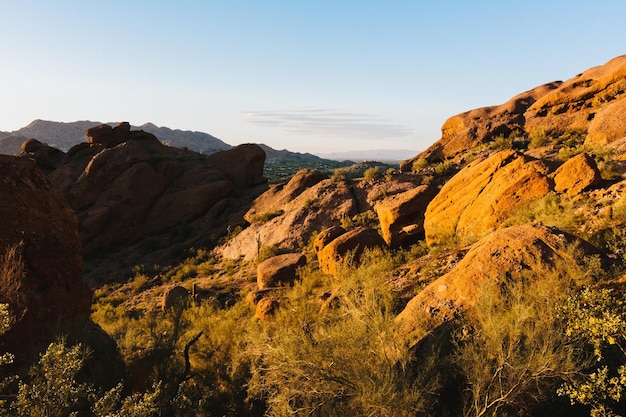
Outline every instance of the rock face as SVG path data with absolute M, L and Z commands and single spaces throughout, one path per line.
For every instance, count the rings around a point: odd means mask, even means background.
M 236 259 L 242 257 L 246 260 L 253 260 L 257 258 L 259 246 L 273 246 L 280 250 L 291 251 L 297 250 L 300 245 L 307 242 L 313 234 L 325 228 L 338 225 L 343 217 L 351 217 L 358 212 L 358 201 L 355 196 L 351 184 L 346 181 L 334 181 L 329 179 L 321 181 L 307 189 L 281 207 L 281 214 L 266 221 L 253 223 L 223 246 L 216 248 L 217 253 L 227 258 Z
M 343 227 L 339 226 L 333 226 L 328 228 L 321 231 L 316 237 L 313 246 L 316 254 L 327 245 L 335 239 L 347 232 Z
M 257 283 L 260 290 L 281 285 L 292 285 L 297 277 L 297 269 L 306 264 L 306 257 L 300 253 L 293 253 L 275 256 L 265 260 L 257 265 Z
M 341 267 L 347 261 L 351 261 L 357 266 L 362 255 L 365 250 L 380 247 L 386 247 L 385 242 L 376 230 L 364 227 L 358 227 L 347 232 L 334 239 L 320 250 L 317 254 L 320 268 L 324 272 L 331 275 L 336 275 Z
M 424 214 L 428 205 L 438 192 L 437 188 L 426 185 L 423 185 L 406 192 L 394 195 L 379 202 L 375 207 L 381 227 L 383 238 L 390 247 L 396 248 L 406 244 L 412 244 L 423 238 L 424 230 Z
M 265 160 L 265 153 L 260 146 L 253 144 L 242 144 L 232 149 L 209 155 L 207 159 L 210 164 L 224 173 L 229 180 L 238 188 L 247 188 L 267 182 L 263 175 L 263 171 Z
M 74 146 L 47 174 L 54 188 L 63 193 L 78 216 L 80 236 L 86 254 L 90 254 L 102 247 L 123 244 L 181 224 L 187 224 L 204 218 L 206 224 L 221 213 L 217 208 L 233 195 L 233 191 L 263 183 L 263 170 L 264 154 L 261 148 L 255 145 L 245 145 L 223 152 L 219 152 L 208 157 L 186 150 L 165 146 L 152 134 L 141 131 L 131 131 L 128 123 L 121 123 L 116 126 L 100 125 L 87 129 L 88 143 Z M 37 155 L 43 148 L 28 145 L 22 156 L 34 157 L 39 162 Z M 35 147 L 35 153 L 27 152 Z
M 449 118 L 442 127 L 442 138 L 425 151 L 401 164 L 401 170 L 408 171 L 417 159 L 424 158 L 432 162 L 445 160 L 484 143 L 491 141 L 498 135 L 507 135 L 516 129 L 529 134 L 541 130 L 556 136 L 572 130 L 588 133 L 586 144 L 605 144 L 626 136 L 626 122 L 622 116 L 626 105 L 626 54 L 613 59 L 602 66 L 591 68 L 564 82 L 553 82 L 538 87 L 514 97 L 505 104 L 472 110 Z
M 328 178 L 325 174 L 311 169 L 304 169 L 297 172 L 289 181 L 278 184 L 272 187 L 267 191 L 256 199 L 251 207 L 247 212 L 244 217 L 247 221 L 252 223 L 255 216 L 270 212 L 276 212 L 283 209 L 284 206 L 293 200 L 309 188 Z
M 424 229 L 428 244 L 437 244 L 443 239 L 452 237 L 464 241 L 474 241 L 496 228 L 510 215 L 516 210 L 546 195 L 553 187 L 552 181 L 548 178 L 549 169 L 544 163 L 514 151 L 500 151 L 487 159 L 469 164 L 444 185 L 439 193 L 428 206 L 425 214 Z
M 594 249 L 587 244 L 557 229 L 531 225 L 522 225 L 499 230 L 485 237 L 471 247 L 465 256 L 453 270 L 431 283 L 413 298 L 395 320 L 399 326 L 399 333 L 404 339 L 408 347 L 412 347 L 428 333 L 443 323 L 452 319 L 460 313 L 474 306 L 478 298 L 481 285 L 489 280 L 514 279 L 524 269 L 540 271 L 544 268 L 554 266 L 556 262 L 562 262 L 566 265 L 574 266 L 577 262 L 567 250 L 567 245 L 577 241 L 586 253 L 593 253 Z
M 560 192 L 565 192 L 571 195 L 575 195 L 590 187 L 598 184 L 602 178 L 594 159 L 588 153 L 583 153 L 573 157 L 567 161 L 554 172 L 555 191 Z
M 164 293 L 162 299 L 161 310 L 164 312 L 176 307 L 180 306 L 184 306 L 186 302 L 190 298 L 190 294 L 188 290 L 180 285 L 177 285 L 167 289 Z
M 27 358 L 44 344 L 51 342 L 52 333 L 57 326 L 68 323 L 80 318 L 87 319 L 90 313 L 91 292 L 82 279 L 82 256 L 75 215 L 61 194 L 51 189 L 50 183 L 32 160 L 0 155 L 0 265 L 0 302 L 8 303 L 15 321 L 8 333 L 0 337 L 3 352 L 8 351 L 18 355 L 18 363 Z

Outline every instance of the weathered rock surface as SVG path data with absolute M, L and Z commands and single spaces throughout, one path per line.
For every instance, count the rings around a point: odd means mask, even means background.
M 275 256 L 265 260 L 257 265 L 257 282 L 259 290 L 277 286 L 292 285 L 297 278 L 297 269 L 306 265 L 306 256 L 300 253 L 289 253 Z
M 395 320 L 399 326 L 399 333 L 408 347 L 414 346 L 428 333 L 443 323 L 454 319 L 458 314 L 474 306 L 479 296 L 481 285 L 490 280 L 496 282 L 502 279 L 515 279 L 522 270 L 541 271 L 554 266 L 558 262 L 564 263 L 559 267 L 575 266 L 578 262 L 567 249 L 568 244 L 576 241 L 587 254 L 595 253 L 595 249 L 584 242 L 555 228 L 527 224 L 499 230 L 488 235 L 472 246 L 465 256 L 453 270 L 431 283 L 413 298 Z
M 297 172 L 289 181 L 277 184 L 256 199 L 244 217 L 247 221 L 252 223 L 255 217 L 264 213 L 275 212 L 283 209 L 283 206 L 295 199 L 307 189 L 328 178 L 324 173 L 310 169 L 304 169 Z
M 456 238 L 462 241 L 475 241 L 496 228 L 516 210 L 546 195 L 553 187 L 552 181 L 548 177 L 549 169 L 544 163 L 512 150 L 499 152 L 482 161 L 476 161 L 468 165 L 445 184 L 439 193 L 427 207 L 424 224 L 425 234 L 428 244 L 435 244 L 446 238 Z
M 166 289 L 163 295 L 161 306 L 161 310 L 165 312 L 173 308 L 182 307 L 187 303 L 190 298 L 190 294 L 187 289 L 179 285 L 176 285 L 167 289 Z
M 589 125 L 588 132 L 585 143 L 589 145 L 606 145 L 615 141 L 626 137 L 626 121 L 624 116 L 626 113 L 626 100 L 615 100 L 602 107 L 595 115 Z
M 8 304 L 15 320 L 10 330 L 0 338 L 3 352 L 8 351 L 18 355 L 18 363 L 30 357 L 39 348 L 52 341 L 53 332 L 56 327 L 90 315 L 91 291 L 82 280 L 82 256 L 75 215 L 61 194 L 51 189 L 50 183 L 32 160 L 0 155 L 0 265 L 0 302 Z
M 129 123 L 121 123 L 116 126 L 101 125 L 86 129 L 89 143 L 75 146 L 65 155 L 62 162 L 49 171 L 48 176 L 54 188 L 64 193 L 79 219 L 80 237 L 86 254 L 91 254 L 103 247 L 123 244 L 181 224 L 187 224 L 204 218 L 206 223 L 210 223 L 212 218 L 220 215 L 222 211 L 213 209 L 232 196 L 235 190 L 263 183 L 263 150 L 255 145 L 243 145 L 225 152 L 219 152 L 208 157 L 186 150 L 165 146 L 152 134 L 141 131 L 131 131 Z M 38 163 L 37 153 L 50 147 L 40 147 L 29 144 L 22 156 L 34 156 Z
M 344 228 L 340 226 L 333 226 L 328 228 L 321 231 L 316 237 L 313 244 L 314 250 L 316 254 L 333 240 L 347 232 Z
M 602 178 L 595 161 L 588 153 L 582 153 L 571 158 L 554 172 L 555 191 L 560 192 L 564 192 L 570 195 L 575 195 L 590 187 L 599 184 Z
M 424 235 L 424 215 L 428 205 L 438 192 L 438 188 L 424 185 L 402 193 L 391 196 L 379 202 L 375 207 L 380 223 L 383 238 L 390 247 L 396 248 L 406 244 L 412 244 L 417 242 Z
M 224 151 L 212 154 L 207 157 L 208 163 L 223 172 L 230 181 L 238 188 L 247 188 L 267 182 L 263 175 L 263 171 L 265 160 L 265 153 L 260 146 L 253 144 L 243 144 L 234 148 Z
M 385 242 L 376 230 L 364 227 L 359 227 L 348 231 L 333 240 L 325 246 L 317 253 L 320 269 L 326 273 L 332 275 L 336 275 L 344 263 L 348 261 L 352 262 L 354 265 L 358 265 L 363 252 L 367 249 L 386 247 Z
M 246 260 L 253 260 L 257 258 L 259 247 L 266 246 L 275 246 L 278 250 L 292 251 L 296 250 L 303 244 L 307 243 L 313 234 L 325 228 L 341 224 L 341 218 L 354 216 L 358 211 L 358 204 L 351 185 L 348 181 L 335 181 L 328 179 L 319 182 L 301 193 L 291 201 L 282 206 L 283 213 L 265 222 L 257 222 L 252 224 L 224 245 L 217 248 L 215 252 L 226 258 L 236 259 L 242 257 Z

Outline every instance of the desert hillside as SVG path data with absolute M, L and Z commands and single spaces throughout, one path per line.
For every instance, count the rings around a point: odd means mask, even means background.
M 165 144 L 159 134 L 124 123 L 85 126 L 87 141 L 62 150 L 33 139 L 23 141 L 20 155 L 0 157 L 2 207 L 0 241 L 2 349 L 16 356 L 4 362 L 7 378 L 0 415 L 21 415 L 55 403 L 60 415 L 179 416 L 625 416 L 626 360 L 626 118 L 626 55 L 561 82 L 551 82 L 518 95 L 503 104 L 469 111 L 446 120 L 439 141 L 396 168 L 368 165 L 336 169 L 332 174 L 306 168 L 280 182 L 268 183 L 263 172 L 269 153 L 259 145 L 243 145 L 207 155 Z M 56 380 L 56 399 L 44 395 Z

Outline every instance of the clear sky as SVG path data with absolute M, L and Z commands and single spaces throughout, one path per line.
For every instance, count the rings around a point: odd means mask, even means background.
M 563 80 L 626 52 L 626 1 L 585 0 L 464 1 L 272 0 L 75 0 L 0 0 L 0 131 L 14 131 L 36 119 L 60 121 L 93 120 L 106 122 L 127 121 L 137 125 L 147 122 L 176 129 L 205 131 L 233 145 L 246 142 L 266 143 L 274 148 L 313 152 L 380 149 L 423 150 L 440 137 L 440 127 L 448 117 L 473 108 L 498 104 L 521 92 L 553 80 Z

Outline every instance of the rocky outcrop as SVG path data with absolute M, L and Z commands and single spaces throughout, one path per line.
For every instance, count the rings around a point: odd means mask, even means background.
M 298 249 L 302 243 L 306 243 L 314 234 L 325 228 L 339 225 L 343 217 L 351 217 L 358 212 L 358 203 L 355 198 L 350 182 L 344 181 L 335 181 L 328 179 L 319 182 L 313 186 L 308 188 L 292 200 L 281 207 L 281 212 L 264 222 L 260 221 L 250 225 L 224 245 L 216 248 L 216 253 L 226 258 L 236 259 L 242 257 L 246 260 L 253 260 L 257 258 L 260 248 L 264 246 L 272 246 L 282 251 L 293 251 Z
M 100 125 L 87 129 L 88 143 L 77 145 L 64 154 L 63 162 L 47 173 L 54 189 L 62 191 L 79 218 L 80 236 L 86 254 L 90 254 L 102 247 L 124 244 L 172 227 L 204 219 L 206 224 L 222 213 L 214 207 L 224 207 L 223 202 L 230 198 L 235 190 L 240 190 L 265 182 L 262 176 L 264 156 L 262 149 L 255 145 L 247 145 L 235 148 L 223 153 L 219 152 L 208 157 L 186 150 L 165 146 L 153 135 L 147 132 L 131 130 L 129 124 L 124 122 L 112 127 L 106 124 Z M 47 146 L 25 145 L 23 156 L 33 157 L 39 162 L 38 153 Z
M 327 245 L 335 239 L 347 232 L 343 227 L 339 226 L 332 226 L 321 231 L 316 237 L 313 243 L 314 250 L 316 254 Z
M 267 181 L 263 176 L 263 171 L 265 160 L 265 153 L 260 146 L 253 144 L 243 144 L 234 148 L 217 153 L 211 154 L 206 158 L 209 164 L 223 172 L 230 181 L 238 188 L 248 188 L 257 185 L 266 183 Z
M 168 288 L 165 290 L 162 298 L 161 309 L 164 313 L 169 310 L 184 306 L 190 299 L 190 295 L 189 291 L 185 288 L 179 285 L 175 285 L 175 286 Z
M 564 82 L 553 82 L 535 88 L 513 98 L 504 104 L 472 110 L 449 118 L 443 125 L 441 138 L 425 151 L 401 164 L 401 169 L 405 171 L 411 170 L 413 162 L 422 158 L 435 162 L 451 158 L 477 146 L 491 141 L 498 135 L 507 135 L 517 128 L 528 135 L 541 130 L 553 136 L 558 136 L 568 131 L 576 131 L 590 134 L 586 138 L 586 144 L 605 144 L 626 136 L 626 123 L 622 117 L 626 101 L 626 54 L 613 59 L 602 66 L 591 68 Z
M 82 256 L 75 215 L 61 194 L 52 189 L 48 180 L 38 168 L 33 160 L 0 155 L 0 266 L 0 302 L 8 303 L 14 321 L 10 330 L 0 338 L 3 352 L 8 351 L 17 355 L 18 363 L 28 359 L 39 348 L 52 341 L 54 329 L 79 319 L 87 319 L 90 313 L 91 301 L 91 291 L 82 280 Z
M 437 193 L 439 189 L 427 185 L 423 185 L 402 193 L 394 195 L 379 202 L 375 207 L 376 212 L 380 223 L 383 238 L 390 247 L 396 248 L 403 245 L 416 243 L 424 234 L 424 216 L 427 206 Z
M 256 199 L 244 217 L 248 222 L 252 223 L 256 217 L 265 213 L 276 212 L 283 209 L 283 206 L 295 199 L 307 189 L 328 178 L 324 173 L 310 169 L 304 169 L 297 172 L 289 181 L 280 183 L 273 186 L 263 194 Z
M 413 298 L 395 320 L 399 327 L 399 333 L 408 347 L 414 346 L 428 333 L 443 323 L 452 320 L 464 311 L 473 307 L 477 302 L 482 284 L 489 281 L 497 282 L 502 279 L 515 280 L 523 270 L 528 270 L 542 273 L 560 263 L 559 268 L 575 267 L 578 261 L 567 248 L 575 242 L 585 254 L 598 253 L 593 247 L 557 229 L 528 224 L 499 230 L 485 237 L 471 247 L 465 256 L 453 270 L 431 283 Z
M 499 152 L 484 160 L 475 161 L 467 166 L 446 183 L 438 194 L 427 207 L 424 224 L 426 239 L 429 245 L 438 243 L 449 238 L 457 239 L 462 242 L 475 241 L 496 228 L 516 210 L 546 195 L 553 187 L 552 181 L 548 178 L 549 168 L 543 163 L 513 150 Z
M 317 255 L 320 267 L 322 271 L 330 275 L 337 275 L 340 269 L 346 262 L 350 262 L 353 266 L 358 266 L 362 254 L 367 249 L 379 248 L 386 247 L 385 242 L 376 230 L 364 227 L 359 227 L 354 229 L 350 230 L 336 238 L 318 251 Z
M 602 178 L 595 161 L 588 153 L 582 153 L 571 158 L 554 172 L 555 191 L 566 193 L 570 195 L 575 195 L 592 186 L 599 184 Z
M 289 253 L 275 256 L 265 260 L 257 265 L 257 280 L 258 288 L 261 290 L 277 286 L 292 285 L 297 278 L 297 270 L 306 264 L 306 256 L 300 253 Z
M 615 100 L 602 107 L 594 116 L 589 125 L 588 132 L 585 142 L 588 145 L 606 145 L 623 138 L 626 138 L 626 121 L 624 116 L 626 113 L 626 100 Z

